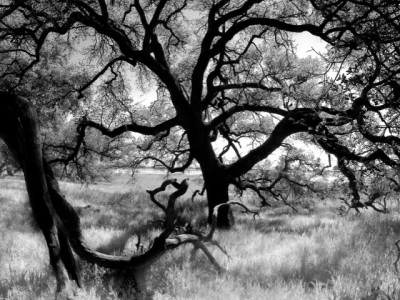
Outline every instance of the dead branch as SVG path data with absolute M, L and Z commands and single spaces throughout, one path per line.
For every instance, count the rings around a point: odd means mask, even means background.
M 105 267 L 119 269 L 128 269 L 135 270 L 144 268 L 149 266 L 162 256 L 167 251 L 172 250 L 185 244 L 190 244 L 194 245 L 195 249 L 201 249 L 210 261 L 220 273 L 225 269 L 220 266 L 205 245 L 207 243 L 217 246 L 222 252 L 228 256 L 227 252 L 221 247 L 217 241 L 213 240 L 213 234 L 216 228 L 216 219 L 212 226 L 209 234 L 198 232 L 184 233 L 170 237 L 175 228 L 176 218 L 175 206 L 176 200 L 186 192 L 188 187 L 188 183 L 186 179 L 179 183 L 175 180 L 165 180 L 160 187 L 148 192 L 153 197 L 158 193 L 165 190 L 168 185 L 173 185 L 177 190 L 169 196 L 167 207 L 161 204 L 165 208 L 162 210 L 166 213 L 164 228 L 163 232 L 157 237 L 154 240 L 151 247 L 143 253 L 129 257 L 117 256 L 104 254 L 93 250 L 88 247 L 82 238 L 79 243 L 74 245 L 78 254 L 91 262 Z M 234 202 L 230 204 L 238 204 L 250 212 L 245 206 L 240 203 Z M 217 218 L 218 211 L 215 214 Z
M 213 235 L 217 226 L 218 209 L 215 212 L 215 219 L 211 226 L 210 232 L 207 235 L 201 232 L 196 232 L 189 226 L 187 226 L 184 233 L 165 239 L 165 244 L 166 250 L 170 250 L 186 243 L 190 243 L 194 245 L 192 256 L 196 253 L 197 249 L 201 249 L 210 261 L 220 273 L 225 269 L 219 265 L 219 264 L 205 245 L 205 243 L 210 243 L 218 248 L 229 257 L 227 252 L 217 241 L 213 240 Z M 188 178 L 179 183 L 175 180 L 165 180 L 160 187 L 155 189 L 152 191 L 146 191 L 153 197 L 158 193 L 165 190 L 168 185 L 173 185 L 177 190 L 169 196 L 168 204 L 166 209 L 163 209 L 166 214 L 165 230 L 159 235 L 161 239 L 170 235 L 175 228 L 176 215 L 174 206 L 177 198 L 183 195 L 188 190 Z M 253 212 L 240 202 L 231 202 L 226 204 L 238 205 L 244 208 L 247 213 L 259 214 L 257 212 Z M 222 206 L 225 204 L 222 204 L 218 206 L 218 208 Z
M 146 191 L 150 196 L 151 201 L 164 211 L 166 214 L 167 210 L 167 207 L 166 207 L 158 201 L 155 199 L 155 195 L 160 192 L 165 190 L 168 186 L 168 185 L 172 185 L 176 188 L 179 189 L 179 184 L 178 184 L 176 179 L 171 179 L 163 182 L 161 186 L 153 190 L 146 190 Z

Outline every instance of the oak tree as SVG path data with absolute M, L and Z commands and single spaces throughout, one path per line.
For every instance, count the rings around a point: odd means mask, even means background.
M 264 192 L 279 198 L 274 190 L 277 185 L 266 172 L 256 177 L 250 171 L 288 142 L 293 144 L 292 136 L 304 138 L 336 157 L 339 169 L 348 180 L 352 198 L 348 203 L 350 207 L 375 206 L 373 201 L 362 201 L 359 193 L 361 182 L 369 176 L 384 176 L 388 174 L 386 166 L 396 167 L 399 156 L 397 130 L 397 111 L 399 95 L 398 72 L 399 40 L 398 5 L 396 1 L 366 1 L 346 0 L 328 1 L 308 0 L 266 1 L 256 0 L 240 1 L 216 0 L 192 1 L 137 1 L 83 1 L 75 0 L 58 2 L 38 1 L 31 2 L 9 1 L 1 5 L 1 53 L 7 58 L 2 60 L 2 78 L 11 90 L 18 91 L 28 77 L 38 71 L 39 66 L 52 65 L 60 53 L 64 56 L 58 67 L 79 66 L 82 82 L 64 83 L 65 97 L 56 97 L 60 103 L 69 98 L 79 103 L 96 103 L 101 109 L 88 110 L 80 120 L 75 144 L 62 159 L 72 161 L 84 144 L 86 132 L 90 127 L 111 138 L 130 132 L 148 137 L 139 145 L 143 155 L 139 162 L 151 159 L 163 164 L 170 172 L 183 171 L 195 162 L 200 166 L 205 183 L 210 221 L 214 207 L 229 200 L 228 186 L 233 185 L 240 189 L 252 189 L 263 198 Z M 319 59 L 298 58 L 293 49 L 294 33 L 307 32 L 328 43 L 328 52 Z M 148 99 L 146 105 L 139 105 L 131 95 L 142 87 Z M 230 226 L 228 208 L 219 215 L 219 226 Z M 397 184 L 396 174 L 390 174 L 390 183 Z M 330 67 L 339 71 L 335 77 L 329 74 Z M 304 159 L 294 159 L 296 165 L 303 164 Z M 284 176 L 277 176 L 278 181 L 292 179 Z M 30 81 L 33 87 L 42 81 Z
M 167 250 L 188 241 L 198 245 L 212 236 L 213 228 L 209 236 L 186 235 L 181 239 L 170 238 L 172 219 L 150 249 L 140 256 L 129 258 L 108 256 L 89 249 L 81 236 L 78 216 L 62 195 L 47 159 L 42 156 L 42 139 L 39 122 L 45 132 L 49 112 L 69 112 L 64 120 L 75 118 L 79 121 L 73 147 L 66 147 L 58 162 L 79 162 L 79 155 L 85 146 L 86 132 L 91 128 L 110 138 L 133 133 L 148 136 L 139 145 L 145 159 L 154 159 L 173 172 L 184 170 L 194 162 L 199 165 L 203 174 L 208 201 L 210 222 L 218 216 L 218 226 L 229 226 L 229 186 L 254 190 L 262 199 L 267 192 L 278 199 L 277 186 L 286 182 L 308 188 L 300 177 L 291 178 L 290 168 L 308 167 L 306 176 L 313 171 L 325 172 L 325 168 L 317 163 L 310 165 L 308 156 L 291 145 L 298 139 L 315 145 L 336 158 L 338 168 L 347 180 L 351 199 L 346 201 L 349 208 L 371 207 L 382 211 L 375 201 L 382 195 L 372 192 L 366 200 L 359 195 L 366 184 L 388 181 L 389 190 L 398 188 L 398 164 L 400 159 L 398 113 L 400 102 L 399 67 L 400 9 L 398 1 L 318 0 L 236 0 L 169 1 L 165 0 L 110 0 L 30 1 L 8 0 L 0 3 L 0 52 L 1 88 L 4 92 L 0 93 L 0 134 L 24 172 L 29 196 L 35 217 L 46 238 L 50 253 L 50 258 L 60 289 L 65 289 L 67 281 L 63 272 L 64 266 L 71 280 L 80 281 L 72 249 L 83 258 L 109 267 L 136 268 L 151 261 Z M 326 42 L 329 50 L 318 60 L 297 58 L 293 49 L 293 33 L 308 32 Z M 254 171 L 255 166 L 262 164 L 275 151 L 283 146 L 286 150 L 277 172 Z M 132 99 L 133 82 L 144 89 L 148 98 L 146 105 L 140 105 Z M 171 207 L 176 199 L 188 187 L 183 181 L 170 199 Z M 32 101 L 26 100 L 13 94 L 23 95 Z M 33 104 L 38 108 L 39 118 Z

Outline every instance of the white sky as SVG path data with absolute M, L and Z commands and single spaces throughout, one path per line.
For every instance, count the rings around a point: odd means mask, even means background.
M 314 52 L 316 51 L 319 53 L 324 53 L 326 50 L 326 42 L 319 38 L 307 32 L 304 32 L 300 33 L 294 34 L 295 42 L 296 40 L 297 52 L 298 56 L 302 58 L 310 55 L 314 56 L 318 55 Z

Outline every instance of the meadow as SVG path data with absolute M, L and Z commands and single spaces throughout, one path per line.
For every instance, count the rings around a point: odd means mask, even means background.
M 335 209 L 340 203 L 334 199 L 311 199 L 308 208 L 296 212 L 285 206 L 263 209 L 256 220 L 236 209 L 236 225 L 230 231 L 218 231 L 215 237 L 228 253 L 229 257 L 210 244 L 209 249 L 220 264 L 226 268 L 226 272 L 218 273 L 201 252 L 192 258 L 190 245 L 171 251 L 156 262 L 152 267 L 137 275 L 143 299 L 291 299 L 346 299 L 351 300 L 400 299 L 400 282 L 394 266 L 397 256 L 396 241 L 400 239 L 400 207 L 393 203 L 390 214 L 379 214 L 367 211 L 358 216 L 353 213 L 341 217 Z M 77 209 L 81 217 L 85 236 L 91 246 L 108 253 L 135 254 L 138 232 L 145 244 L 160 231 L 149 220 L 161 219 L 162 213 L 149 200 L 145 190 L 154 188 L 162 181 L 162 176 L 155 174 L 140 174 L 134 182 L 117 177 L 113 182 L 85 185 L 74 183 L 62 182 L 61 187 L 67 198 Z M 0 179 L 0 299 L 53 299 L 55 289 L 55 282 L 48 264 L 48 255 L 44 240 L 34 223 L 22 179 Z M 75 299 L 118 299 L 109 271 L 81 262 L 84 288 L 78 291 Z M 191 191 L 199 185 L 201 179 L 191 176 L 191 189 L 179 202 L 179 212 L 198 226 L 205 226 L 205 197 L 198 197 L 192 202 Z M 248 198 L 245 203 L 255 210 L 257 201 Z

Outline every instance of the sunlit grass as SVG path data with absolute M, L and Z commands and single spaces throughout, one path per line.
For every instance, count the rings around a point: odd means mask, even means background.
M 237 210 L 236 224 L 233 230 L 217 232 L 215 237 L 229 253 L 230 258 L 211 245 L 210 250 L 227 271 L 219 275 L 203 254 L 199 253 L 192 259 L 190 246 L 186 246 L 167 254 L 159 260 L 148 271 L 138 275 L 141 287 L 156 299 L 358 299 L 362 300 L 383 299 L 400 299 L 400 284 L 393 265 L 397 255 L 394 242 L 400 238 L 400 210 L 392 209 L 391 213 L 386 215 L 366 212 L 360 216 L 350 215 L 343 217 L 337 215 L 331 200 L 324 203 L 317 203 L 313 210 L 308 210 L 297 214 L 284 207 L 264 210 L 255 220 Z M 48 253 L 42 236 L 33 223 L 22 180 L 0 180 L 0 299 L 48 299 L 53 297 L 55 282 L 48 264 Z M 136 251 L 137 236 L 133 233 L 140 233 L 145 246 L 157 232 L 147 221 L 160 219 L 162 215 L 149 200 L 146 193 L 126 185 L 125 189 L 117 184 L 108 188 L 109 184 L 98 184 L 87 187 L 71 183 L 63 183 L 62 188 L 69 201 L 79 209 L 85 236 L 91 246 L 106 252 L 131 254 Z M 117 293 L 112 283 L 112 275 L 100 268 L 82 263 L 82 271 L 85 287 L 77 293 L 77 299 L 117 299 Z M 192 203 L 189 192 L 181 202 L 179 210 L 188 220 L 196 217 L 195 224 L 200 227 L 205 221 L 205 202 L 199 198 Z

